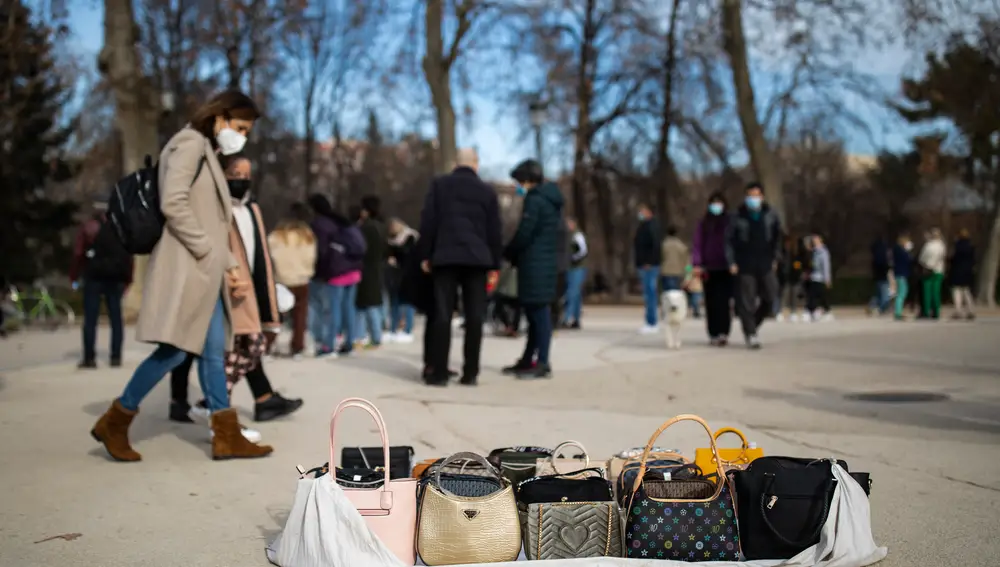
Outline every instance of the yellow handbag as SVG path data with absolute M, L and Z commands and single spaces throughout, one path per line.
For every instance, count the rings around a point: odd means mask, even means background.
M 752 461 L 765 455 L 762 449 L 750 444 L 743 433 L 739 430 L 734 428 L 721 428 L 713 435 L 716 441 L 725 434 L 735 434 L 741 439 L 741 446 L 737 448 L 717 448 L 724 469 L 743 469 Z M 695 455 L 695 463 L 708 476 L 714 475 L 708 471 L 717 471 L 717 466 L 711 448 L 697 448 Z

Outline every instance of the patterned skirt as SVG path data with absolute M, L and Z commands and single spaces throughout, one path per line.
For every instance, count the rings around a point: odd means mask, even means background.
M 235 337 L 233 350 L 226 353 L 225 364 L 225 369 L 229 390 L 234 385 L 250 371 L 256 368 L 266 349 L 266 340 L 263 333 L 252 333 L 254 334 L 239 335 Z

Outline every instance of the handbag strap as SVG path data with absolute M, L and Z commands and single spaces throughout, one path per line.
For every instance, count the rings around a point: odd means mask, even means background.
M 659 437 L 665 430 L 679 422 L 684 421 L 692 421 L 701 425 L 709 437 L 710 445 L 717 469 L 717 473 L 720 480 L 717 484 L 717 493 L 711 498 L 714 499 L 722 489 L 722 481 L 725 477 L 724 469 L 720 459 L 716 442 L 711 430 L 705 420 L 695 415 L 689 414 L 682 414 L 672 418 L 663 424 L 653 433 L 643 451 L 641 459 L 640 469 L 634 482 L 629 500 L 630 502 L 641 485 L 647 469 L 647 462 L 653 446 Z
M 557 467 L 557 457 L 562 449 L 571 447 L 575 447 L 581 450 L 585 461 L 584 468 L 589 468 L 590 463 L 590 459 L 586 449 L 579 441 L 570 440 L 559 444 L 554 448 L 550 457 L 549 456 L 550 463 L 554 471 L 561 474 Z
M 827 496 L 831 491 L 836 481 L 831 471 L 823 492 L 823 501 L 824 505 L 821 520 L 809 536 L 797 541 L 787 538 L 780 533 L 774 526 L 769 519 L 767 513 L 767 492 L 772 489 L 776 476 L 771 473 L 764 474 L 768 479 L 767 485 L 761 496 L 760 507 L 761 515 L 765 524 L 775 537 L 787 545 L 794 547 L 806 547 L 812 544 L 820 534 L 826 522 L 829 512 L 830 500 Z
M 467 462 L 472 461 L 482 464 L 489 473 L 502 483 L 503 481 L 498 471 L 483 457 L 475 453 L 469 452 L 458 452 L 444 459 L 435 472 L 434 479 L 434 485 L 438 488 L 444 490 L 441 486 L 441 473 L 443 468 L 448 464 L 452 462 L 462 460 Z
M 729 427 L 725 427 L 718 430 L 714 435 L 714 439 L 718 442 L 718 439 L 724 435 L 731 434 L 738 436 L 741 441 L 741 453 L 737 458 L 730 461 L 726 461 L 722 464 L 731 464 L 740 462 L 747 457 L 747 453 L 749 449 L 749 443 L 746 437 L 739 429 Z
M 333 414 L 330 423 L 330 467 L 335 471 L 337 464 L 335 457 L 336 441 L 335 433 L 337 420 L 342 412 L 348 408 L 355 407 L 365 410 L 374 420 L 378 428 L 381 440 L 385 465 L 383 469 L 385 481 L 380 489 L 384 492 L 389 490 L 390 475 L 389 466 L 389 443 L 384 419 L 378 409 L 370 402 L 361 398 L 347 398 L 338 405 Z

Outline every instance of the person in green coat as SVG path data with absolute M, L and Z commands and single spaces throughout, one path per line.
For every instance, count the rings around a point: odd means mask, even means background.
M 357 290 L 356 303 L 359 319 L 367 327 L 368 347 L 375 348 L 381 345 L 384 319 L 383 304 L 384 268 L 388 253 L 388 238 L 386 225 L 381 218 L 381 202 L 377 196 L 367 196 L 361 199 L 360 222 L 360 229 L 366 241 L 366 251 L 362 266 L 362 278 Z M 355 333 L 355 337 L 365 336 L 361 332 Z
M 504 256 L 517 268 L 518 298 L 529 324 L 527 344 L 521 358 L 512 366 L 503 369 L 504 373 L 526 379 L 550 377 L 551 372 L 549 356 L 553 327 L 550 308 L 558 293 L 557 289 L 559 254 L 563 247 L 559 241 L 562 236 L 561 225 L 564 200 L 557 186 L 553 183 L 545 181 L 541 164 L 534 160 L 525 160 L 511 172 L 511 176 L 518 184 L 518 194 L 524 195 L 522 216 L 515 235 L 506 248 Z

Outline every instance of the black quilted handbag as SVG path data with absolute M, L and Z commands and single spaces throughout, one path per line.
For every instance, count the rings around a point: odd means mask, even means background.
M 773 456 L 766 456 L 754 460 L 743 470 L 732 470 L 727 474 L 734 481 L 737 503 L 737 515 L 743 553 L 747 560 L 766 559 L 788 559 L 819 542 L 820 535 L 827 518 L 837 482 L 834 478 L 831 459 L 809 459 Z M 862 487 L 868 492 L 868 474 L 855 472 L 851 477 L 866 483 Z M 845 470 L 849 470 L 846 461 L 836 461 Z

